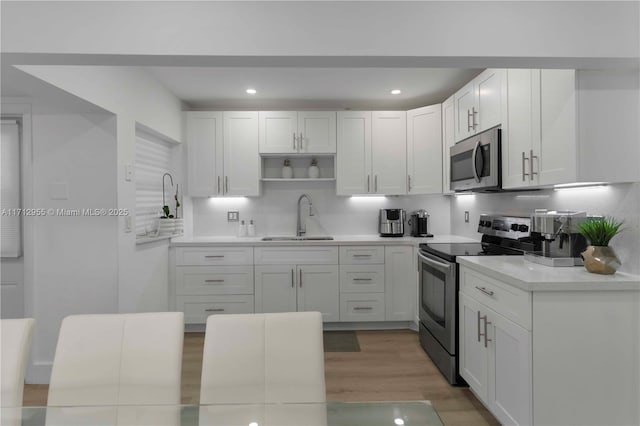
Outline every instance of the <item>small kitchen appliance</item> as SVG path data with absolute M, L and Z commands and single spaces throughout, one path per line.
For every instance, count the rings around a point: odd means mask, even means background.
M 458 320 L 459 316 L 458 301 L 459 282 L 456 256 L 524 255 L 525 250 L 534 250 L 534 245 L 530 237 L 531 217 L 513 217 L 497 215 L 481 215 L 477 231 L 483 234 L 480 242 L 462 243 L 424 243 L 419 245 L 418 261 L 419 279 L 418 295 L 419 315 L 419 339 L 422 347 L 445 377 L 450 383 L 464 385 L 465 381 L 459 375 L 459 350 L 458 346 L 459 332 Z
M 587 214 L 583 211 L 549 211 L 545 209 L 536 209 L 531 218 L 531 236 L 533 240 L 538 242 L 536 250 L 525 254 L 525 260 L 550 266 L 575 266 L 584 264 L 579 254 L 587 248 L 587 240 L 577 230 L 578 225 L 587 219 Z
M 428 219 L 429 215 L 426 210 L 421 209 L 411 213 L 410 218 L 408 222 L 411 228 L 411 236 L 418 237 L 433 237 L 433 235 L 428 232 Z
M 455 144 L 450 150 L 450 189 L 456 191 L 496 192 L 501 190 L 501 127 L 496 127 L 468 138 Z
M 406 211 L 402 209 L 380 209 L 379 214 L 379 225 L 378 227 L 379 235 L 383 237 L 400 237 L 404 236 L 404 225 L 406 217 Z

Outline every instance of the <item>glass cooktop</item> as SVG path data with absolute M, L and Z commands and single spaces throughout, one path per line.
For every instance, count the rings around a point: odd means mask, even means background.
M 456 256 L 475 256 L 498 255 L 522 255 L 523 251 L 488 243 L 424 243 L 419 245 L 420 250 L 442 258 L 451 262 L 455 262 Z

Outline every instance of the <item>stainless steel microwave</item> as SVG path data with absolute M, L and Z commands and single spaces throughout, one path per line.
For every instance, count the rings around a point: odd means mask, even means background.
M 456 144 L 450 148 L 450 189 L 456 191 L 466 191 L 471 190 L 479 192 L 491 192 L 501 190 L 501 127 L 496 127 L 468 138 Z

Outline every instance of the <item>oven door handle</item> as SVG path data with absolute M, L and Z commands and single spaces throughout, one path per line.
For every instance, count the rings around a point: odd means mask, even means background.
M 419 252 L 418 253 L 418 257 L 432 266 L 448 270 L 451 268 L 451 264 L 440 262 L 432 259 L 425 256 Z

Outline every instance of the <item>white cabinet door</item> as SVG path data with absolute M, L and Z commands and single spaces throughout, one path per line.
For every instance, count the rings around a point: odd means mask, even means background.
M 337 195 L 345 195 L 366 194 L 371 192 L 371 112 L 363 111 L 342 111 L 337 113 L 337 170 L 336 174 L 337 180 L 337 185 L 336 189 Z
M 576 86 L 574 70 L 553 70 L 543 69 L 540 74 L 541 122 L 540 147 L 538 156 L 539 165 L 534 160 L 534 169 L 538 168 L 539 181 L 540 185 L 544 185 L 574 182 L 577 177 L 577 160 L 578 156 L 576 134 Z
M 259 153 L 294 153 L 298 152 L 297 145 L 298 138 L 297 129 L 297 113 L 294 111 L 261 111 L 259 114 Z
M 406 194 L 407 183 L 406 162 L 406 111 L 373 111 L 372 116 L 372 138 L 371 142 L 372 150 L 371 168 L 372 172 L 372 192 L 377 194 L 394 195 L 401 195 Z
M 297 309 L 296 294 L 296 265 L 255 265 L 255 313 L 285 312 L 295 312 Z
M 218 179 L 221 179 L 223 158 L 222 153 L 223 125 L 221 112 L 210 112 L 186 112 L 186 119 L 187 123 L 186 134 L 187 164 L 188 193 L 190 196 L 203 197 L 221 195 L 218 184 Z
M 307 111 L 297 113 L 297 129 L 299 138 L 298 143 L 298 151 L 301 153 L 336 153 L 336 112 L 332 111 Z
M 478 110 L 477 99 L 477 93 L 474 81 L 472 80 L 454 94 L 455 128 L 455 138 L 456 142 L 464 139 L 475 134 L 475 130 L 473 126 L 474 111 Z
M 472 119 L 473 125 L 476 133 L 484 131 L 501 124 L 503 116 L 502 112 L 503 100 L 502 96 L 504 76 L 505 69 L 487 69 L 474 79 L 476 87 L 475 92 L 478 97 L 477 108 L 474 112 Z
M 484 323 L 482 317 L 487 314 L 480 313 L 484 306 L 472 298 L 460 293 L 459 330 L 460 357 L 459 364 L 460 375 L 465 379 L 474 392 L 482 402 L 487 403 L 488 371 L 488 350 L 484 343 L 484 337 L 480 335 L 484 328 Z
M 442 192 L 442 147 L 442 119 L 441 104 L 430 106 L 407 111 L 407 194 L 429 194 Z
M 385 246 L 385 319 L 389 321 L 410 321 L 414 319 L 414 302 L 417 285 L 417 273 L 413 260 L 413 248 L 406 246 Z
M 298 311 L 317 311 L 322 312 L 323 322 L 339 322 L 339 286 L 338 265 L 300 265 L 297 267 L 298 283 L 297 306 Z
M 529 331 L 500 315 L 490 311 L 488 331 L 490 341 L 489 346 L 489 364 L 488 373 L 489 377 L 487 393 L 487 403 L 491 411 L 502 424 L 527 425 L 532 424 L 532 390 L 531 335 Z
M 453 193 L 450 188 L 450 149 L 455 143 L 455 123 L 454 100 L 454 96 L 450 96 L 442 105 L 442 172 L 442 192 L 445 194 Z
M 258 151 L 258 112 L 224 112 L 224 194 L 228 196 L 260 196 L 260 161 Z
M 502 179 L 504 188 L 518 188 L 536 185 L 538 181 L 538 174 L 531 171 L 532 157 L 538 156 L 538 146 L 540 138 L 540 70 L 528 69 L 509 69 L 506 76 L 507 82 L 507 112 L 508 122 L 502 126 Z

